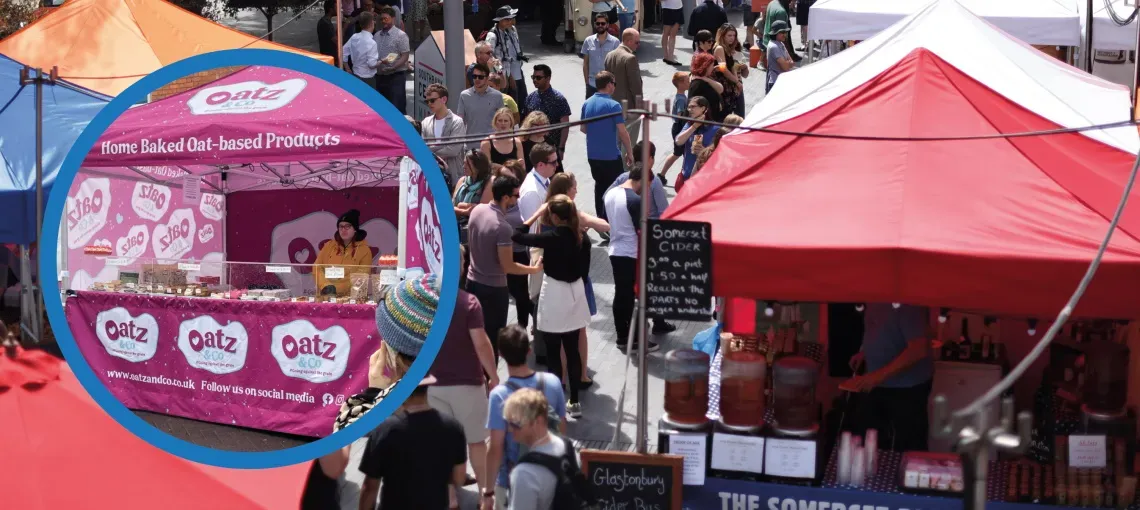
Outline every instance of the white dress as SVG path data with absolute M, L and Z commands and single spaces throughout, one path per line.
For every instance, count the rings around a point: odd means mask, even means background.
M 537 329 L 542 332 L 555 333 L 562 333 L 574 331 L 586 327 L 590 321 L 590 314 L 588 302 L 585 294 L 584 279 L 579 279 L 573 283 L 569 283 L 552 278 L 548 275 L 544 275 L 540 293 L 537 318 Z

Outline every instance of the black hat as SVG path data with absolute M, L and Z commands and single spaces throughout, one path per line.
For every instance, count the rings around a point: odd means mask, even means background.
M 348 223 L 352 225 L 354 229 L 359 229 L 360 223 L 360 213 L 357 209 L 352 209 L 340 216 L 337 223 L 338 225 L 341 223 Z
M 514 9 L 509 5 L 505 5 L 500 7 L 496 11 L 495 18 L 491 21 L 498 22 L 505 19 L 511 19 L 515 17 L 519 9 Z

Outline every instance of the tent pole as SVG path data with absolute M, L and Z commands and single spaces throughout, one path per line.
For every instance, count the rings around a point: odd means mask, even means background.
M 402 159 L 399 169 L 398 241 L 397 254 L 398 259 L 397 268 L 397 275 L 402 279 L 406 271 L 407 265 L 407 257 L 406 253 L 407 245 L 407 237 L 409 230 L 407 215 L 408 204 L 407 203 L 407 198 L 409 194 L 410 176 L 410 158 Z
M 44 198 L 43 192 L 43 86 L 45 78 L 42 70 L 38 68 L 35 71 L 35 84 L 36 106 L 35 112 L 36 146 L 36 241 L 33 246 L 37 252 L 43 249 L 42 242 Z M 31 310 L 35 314 L 32 320 L 34 338 L 37 343 L 42 342 L 43 320 L 43 301 L 41 284 L 43 279 L 42 268 L 34 272 L 31 280 L 32 286 L 30 290 L 34 305 Z M 32 262 L 38 265 L 38 260 Z M 52 75 L 56 72 L 53 68 Z
M 1137 96 L 1137 91 L 1140 90 L 1140 20 L 1135 22 L 1138 26 L 1134 57 L 1134 68 L 1132 90 L 1133 106 L 1130 117 L 1132 121 L 1136 121 L 1136 110 L 1138 105 Z M 1136 9 L 1140 9 L 1139 5 Z
M 640 226 L 638 268 L 637 346 L 638 381 L 637 390 L 637 415 L 635 444 L 637 453 L 648 454 L 647 436 L 648 420 L 647 385 L 648 381 L 647 366 L 647 333 L 648 329 L 647 306 L 647 267 L 648 225 L 649 209 L 652 202 L 650 181 L 652 180 L 652 169 L 643 167 L 640 192 L 641 200 L 640 216 L 637 220 Z M 652 116 L 640 112 L 642 119 L 642 146 L 641 161 L 646 163 L 650 162 L 650 127 Z M 648 103 L 640 95 L 635 98 L 636 108 L 647 109 Z M 653 111 L 656 111 L 656 104 L 653 104 Z
M 1094 0 L 1087 0 L 1085 18 L 1084 51 L 1081 55 L 1082 67 L 1085 71 L 1091 74 L 1093 71 L 1093 29 L 1094 17 L 1093 13 L 1094 5 Z
M 457 110 L 461 91 L 465 89 L 465 39 L 463 34 L 464 30 L 464 2 L 457 1 L 443 2 L 445 35 L 444 36 L 444 80 L 444 84 L 449 91 L 449 102 L 448 107 L 453 110 Z M 505 71 L 509 80 L 513 78 L 509 69 Z
M 336 7 L 336 33 L 337 37 L 336 50 L 336 62 L 339 67 L 344 68 L 343 51 L 343 46 L 345 42 L 343 36 L 344 23 L 343 12 L 340 1 L 338 0 Z
M 229 279 L 228 238 L 227 222 L 228 216 L 228 196 L 229 190 L 227 182 L 227 172 L 223 171 L 221 174 L 222 202 L 222 211 L 221 228 L 223 263 L 221 274 L 221 285 L 224 289 L 228 284 Z M 339 4 L 336 11 L 340 12 Z

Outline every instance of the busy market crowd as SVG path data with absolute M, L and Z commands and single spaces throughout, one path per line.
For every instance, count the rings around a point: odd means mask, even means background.
M 379 493 L 381 508 L 459 508 L 458 487 L 477 485 L 482 510 L 570 508 L 554 501 L 575 498 L 573 484 L 544 466 L 543 458 L 568 458 L 577 470 L 573 446 L 563 440 L 567 423 L 589 413 L 580 396 L 596 383 L 588 377 L 588 326 L 599 309 L 589 274 L 594 242 L 605 248 L 614 278 L 613 327 L 621 353 L 636 352 L 635 293 L 641 207 L 654 219 L 668 207 L 667 186 L 677 191 L 703 167 L 722 137 L 746 116 L 745 88 L 762 87 L 766 91 L 802 58 L 790 39 L 792 15 L 798 12 L 789 0 L 773 0 L 764 12 L 754 13 L 749 1 L 705 0 L 684 20 L 680 0 L 660 0 L 663 61 L 677 70 L 671 76 L 672 148 L 639 139 L 641 118 L 622 109 L 643 94 L 644 78 L 637 54 L 641 44 L 633 1 L 593 0 L 593 34 L 580 43 L 581 75 L 556 77 L 548 64 L 529 65 L 528 44 L 557 45 L 556 28 L 544 22 L 539 40 L 523 40 L 515 26 L 520 11 L 507 5 L 496 8 L 488 30 L 478 31 L 473 64 L 466 67 L 466 89 L 457 91 L 436 83 L 426 87 L 422 98 L 432 114 L 423 119 L 408 118 L 435 155 L 449 188 L 460 231 L 462 267 L 458 300 L 448 333 L 430 374 L 396 414 L 370 434 L 359 468 L 367 478 L 360 492 L 361 508 L 371 508 Z M 379 91 L 402 113 L 409 113 L 405 87 L 412 47 L 426 36 L 423 14 L 440 2 L 414 1 L 403 11 L 398 1 L 327 2 L 318 29 L 322 53 L 337 56 L 336 8 L 344 10 L 343 68 Z M 335 427 L 342 428 L 382 399 L 408 369 L 423 343 L 438 297 L 438 282 L 432 276 L 402 284 L 379 308 L 377 323 L 385 345 L 374 357 L 369 390 L 346 402 Z M 316 462 L 308 496 L 312 508 L 321 508 L 337 496 L 335 479 L 347 469 L 347 448 Z M 590 172 L 595 215 L 578 208 L 578 174 Z M 587 99 L 576 112 L 556 85 L 563 88 L 579 80 Z M 675 50 L 682 26 L 693 45 L 686 71 Z M 571 129 L 585 134 L 586 154 L 566 154 Z M 653 321 L 651 334 L 666 334 L 677 328 L 666 321 Z M 728 22 L 727 8 L 744 12 L 743 27 Z M 808 0 L 801 0 L 797 25 L 806 29 Z M 538 9 L 559 14 L 562 2 L 539 2 Z M 642 179 L 650 179 L 651 197 L 641 197 Z M 499 379 L 499 360 L 506 362 L 508 378 Z M 537 371 L 527 362 L 530 354 L 546 371 Z M 647 339 L 645 350 L 655 352 L 659 344 Z M 512 302 L 517 322 L 508 324 Z M 749 59 L 755 45 L 762 58 Z

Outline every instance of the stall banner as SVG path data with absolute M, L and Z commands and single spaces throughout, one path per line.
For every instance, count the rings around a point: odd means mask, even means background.
M 196 202 L 186 203 L 180 189 L 149 181 L 100 176 L 84 171 L 73 183 L 67 201 L 65 218 L 66 246 L 61 241 L 61 248 L 66 250 L 68 269 L 71 275 L 70 288 L 74 290 L 88 290 L 95 282 L 106 282 L 118 279 L 120 271 L 137 271 L 140 263 L 153 259 L 191 259 L 207 262 L 220 262 L 224 259 L 220 223 L 224 208 L 222 194 L 203 193 Z M 201 275 L 221 276 L 221 264 L 204 264 L 201 271 L 188 274 L 191 279 Z M 104 257 L 84 254 L 86 246 L 106 246 L 112 248 L 112 255 Z
M 442 270 L 442 233 L 438 211 L 422 168 L 410 158 L 403 158 L 401 173 L 407 172 L 409 179 L 406 199 L 407 221 L 406 257 L 405 262 L 406 278 L 413 278 L 416 274 L 429 273 L 441 274 Z
M 366 241 L 371 248 L 373 263 L 382 255 L 396 254 L 398 242 L 399 189 L 395 186 L 380 187 L 358 187 L 337 191 L 314 189 L 248 191 L 229 195 L 226 227 L 228 260 L 259 263 L 248 266 L 234 265 L 230 268 L 229 283 L 236 288 L 269 287 L 286 287 L 298 294 L 315 293 L 315 282 L 311 267 L 323 245 L 335 235 L 338 217 L 352 208 L 361 211 L 360 228 L 367 231 Z M 302 264 L 287 273 L 267 273 L 266 264 Z
M 684 486 L 683 497 L 683 510 L 961 510 L 965 507 L 961 498 L 875 492 L 867 490 L 812 487 L 706 477 L 704 486 Z M 1029 510 L 1040 509 L 1042 505 L 988 501 L 985 507 L 991 510 Z M 1059 510 L 1073 507 L 1051 506 L 1048 508 Z
M 313 437 L 328 436 L 340 405 L 349 397 L 367 387 L 369 357 L 379 345 L 374 306 L 240 301 L 93 292 L 80 292 L 66 301 L 66 315 L 78 347 L 96 375 L 126 407 L 211 422 Z

